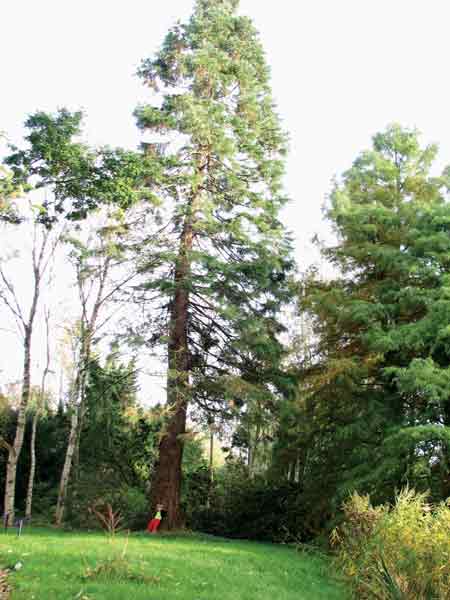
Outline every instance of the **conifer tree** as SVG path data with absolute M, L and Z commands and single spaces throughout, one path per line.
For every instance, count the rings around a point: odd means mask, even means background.
M 290 243 L 278 216 L 286 200 L 282 190 L 283 161 L 286 150 L 286 139 L 274 108 L 269 79 L 269 73 L 261 43 L 249 18 L 237 15 L 238 0 L 197 0 L 192 18 L 185 24 L 178 23 L 169 31 L 157 56 L 143 62 L 139 72 L 144 81 L 154 92 L 154 103 L 138 107 L 135 113 L 140 127 L 153 135 L 145 145 L 146 153 L 161 165 L 160 196 L 169 214 L 165 230 L 169 241 L 159 254 L 166 267 L 144 285 L 163 298 L 160 314 L 162 318 L 161 340 L 167 343 L 168 365 L 167 400 L 170 416 L 159 450 L 159 460 L 153 483 L 153 500 L 164 504 L 168 513 L 167 524 L 171 528 L 181 525 L 180 500 L 181 464 L 188 406 L 200 406 L 210 411 L 219 410 L 218 403 L 236 396 L 251 397 L 257 387 L 273 378 L 283 353 L 277 335 L 282 328 L 277 318 L 282 303 L 288 299 L 288 275 L 292 267 Z
M 329 497 L 336 493 L 338 503 L 350 489 L 369 491 L 379 500 L 390 499 L 396 487 L 409 483 L 419 488 L 431 488 L 436 498 L 446 497 L 447 459 L 450 443 L 449 408 L 450 404 L 449 337 L 450 310 L 449 289 L 450 247 L 449 225 L 450 221 L 448 169 L 439 177 L 429 174 L 437 151 L 435 146 L 421 147 L 417 132 L 394 125 L 374 137 L 372 149 L 361 154 L 333 190 L 327 214 L 337 234 L 337 244 L 324 252 L 339 273 L 334 281 L 323 282 L 312 279 L 306 283 L 302 306 L 312 315 L 316 342 L 313 362 L 304 373 L 301 396 L 303 422 L 308 421 L 309 448 L 303 472 L 310 478 L 304 485 L 322 498 L 324 486 L 330 486 Z

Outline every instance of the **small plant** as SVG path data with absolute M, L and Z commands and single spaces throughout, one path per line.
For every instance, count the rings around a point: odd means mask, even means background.
M 400 586 L 398 581 L 395 577 L 390 571 L 386 564 L 382 555 L 380 555 L 380 563 L 376 567 L 378 574 L 378 580 L 382 589 L 384 589 L 388 597 L 392 600 L 406 600 L 406 597 Z
M 82 579 L 87 580 L 120 581 L 125 581 L 146 584 L 157 584 L 161 581 L 158 577 L 146 575 L 142 570 L 133 568 L 124 557 L 118 557 L 99 561 L 95 567 L 87 566 Z
M 147 575 L 140 569 L 132 567 L 126 557 L 129 539 L 129 535 L 127 535 L 122 550 L 119 555 L 107 558 L 97 562 L 94 567 L 90 565 L 85 561 L 85 568 L 82 576 L 83 580 L 124 581 L 139 583 L 150 583 L 154 584 L 159 583 L 159 578 Z M 114 515 L 112 511 L 108 510 L 108 515 Z
M 88 509 L 90 513 L 94 514 L 104 529 L 111 538 L 113 538 L 117 532 L 122 529 L 121 524 L 123 520 L 120 511 L 114 512 L 112 508 L 111 504 L 107 503 L 103 509 L 103 511 L 99 509 L 94 505 Z

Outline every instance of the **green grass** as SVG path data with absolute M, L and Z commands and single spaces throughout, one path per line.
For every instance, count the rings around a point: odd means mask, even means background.
M 146 534 L 130 534 L 124 563 L 119 560 L 126 543 L 126 536 L 120 535 L 112 543 L 102 533 L 64 532 L 47 529 L 27 528 L 20 539 L 12 532 L 0 534 L 0 566 L 13 565 L 19 560 L 23 565 L 22 569 L 11 575 L 10 581 L 14 589 L 11 600 L 107 600 L 304 600 L 345 600 L 349 595 L 328 575 L 328 563 L 320 556 L 296 553 L 293 549 L 283 546 L 242 541 L 231 541 L 199 535 L 173 536 L 150 536 Z

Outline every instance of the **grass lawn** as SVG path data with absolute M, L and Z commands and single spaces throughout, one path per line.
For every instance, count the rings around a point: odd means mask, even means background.
M 120 534 L 112 543 L 102 533 L 62 532 L 49 529 L 27 528 L 19 539 L 13 531 L 0 534 L 0 567 L 13 565 L 20 561 L 24 566 L 9 577 L 13 587 L 12 600 L 120 600 L 317 600 L 344 600 L 349 596 L 327 573 L 328 563 L 317 556 L 296 553 L 293 549 L 283 546 L 241 541 L 231 541 L 199 535 L 174 536 L 170 535 L 154 537 L 146 534 L 131 534 L 127 544 L 126 536 Z M 125 558 L 120 559 L 125 548 Z

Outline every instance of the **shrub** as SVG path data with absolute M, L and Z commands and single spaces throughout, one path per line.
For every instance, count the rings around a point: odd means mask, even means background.
M 244 467 L 237 465 L 227 465 L 222 471 L 217 473 L 214 487 L 212 491 L 210 507 L 200 506 L 193 510 L 188 525 L 194 529 L 207 533 L 225 537 L 280 542 L 293 542 L 299 540 L 305 541 L 304 529 L 305 513 L 298 484 L 285 483 L 276 485 L 259 476 L 249 479 Z
M 427 503 L 425 495 L 406 488 L 397 495 L 394 506 L 373 507 L 368 496 L 359 496 L 356 492 L 344 505 L 344 523 L 332 533 L 331 541 L 338 549 L 337 562 L 353 586 L 357 598 L 374 598 L 382 600 L 450 600 L 450 502 L 434 506 Z
M 128 486 L 123 486 L 115 493 L 111 494 L 110 500 L 120 511 L 123 517 L 123 526 L 135 530 L 145 529 L 149 518 L 149 512 L 150 508 L 148 496 L 139 488 Z
M 97 487 L 89 481 L 89 485 L 80 485 L 86 483 L 82 481 L 78 488 L 77 494 L 72 497 L 72 501 L 67 516 L 68 523 L 74 528 L 99 528 L 99 522 L 93 513 L 88 510 L 93 506 L 104 506 L 109 503 L 115 511 L 119 511 L 122 517 L 122 528 L 135 530 L 144 529 L 147 523 L 149 515 L 149 501 L 144 491 L 139 488 L 125 485 L 117 487 L 97 485 Z

